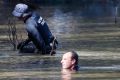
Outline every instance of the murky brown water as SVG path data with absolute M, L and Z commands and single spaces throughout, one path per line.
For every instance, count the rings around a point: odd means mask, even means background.
M 16 51 L 12 51 L 12 46 L 9 44 L 8 39 L 9 39 L 7 30 L 8 28 L 7 24 L 1 25 L 0 26 L 0 35 L 1 39 L 0 44 L 0 80 L 119 80 L 120 78 L 120 52 L 119 54 L 120 48 L 120 30 L 119 23 L 115 24 L 112 15 L 93 18 L 86 17 L 86 16 L 82 14 L 88 13 L 82 8 L 80 7 L 75 7 L 63 6 L 65 7 L 57 6 L 42 6 L 40 10 L 41 16 L 43 16 L 48 23 L 49 26 L 52 32 L 55 36 L 57 36 L 59 43 L 59 45 L 56 56 L 52 56 L 46 55 L 46 56 L 35 54 L 20 54 Z M 80 69 L 77 73 L 71 74 L 69 72 L 66 74 L 62 74 L 61 71 L 61 66 L 60 62 L 62 54 L 70 50 L 74 50 L 78 52 L 79 56 L 79 63 Z M 20 21 L 16 26 L 18 30 L 18 36 L 20 33 L 25 34 L 24 27 L 23 25 Z M 27 36 L 25 35 L 24 34 L 23 39 Z
M 85 51 L 80 52 L 78 51 L 80 57 L 79 58 L 79 64 L 80 68 L 78 72 L 72 74 L 69 72 L 67 72 L 61 73 L 61 66 L 60 62 L 61 58 L 63 52 L 56 52 L 58 53 L 54 56 L 45 55 L 33 54 L 21 54 L 16 51 L 1 51 L 0 54 L 1 54 L 0 61 L 0 79 L 3 80 L 119 80 L 120 76 L 119 70 L 120 72 L 120 68 L 119 61 L 120 63 L 120 58 L 118 54 L 119 53 L 106 53 L 108 52 L 101 53 L 97 51 L 98 52 L 90 52 L 92 53 Z M 108 55 L 109 54 L 111 55 Z

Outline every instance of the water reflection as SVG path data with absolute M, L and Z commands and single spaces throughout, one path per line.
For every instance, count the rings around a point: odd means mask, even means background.
M 71 16 L 71 13 L 65 13 L 60 9 L 59 8 L 55 9 L 55 11 L 54 11 L 53 16 L 49 19 L 50 20 L 49 23 L 50 25 L 53 26 L 54 31 L 55 30 L 56 35 L 60 35 L 60 34 L 67 34 L 70 33 L 73 30 L 68 28 L 72 28 L 73 26 L 71 26 L 71 24 L 74 24 L 70 22 L 73 22 L 74 19 L 73 19 L 73 17 Z M 73 29 L 74 29 L 74 28 Z
M 62 80 L 72 80 L 72 75 L 76 73 L 76 71 L 72 71 L 68 69 L 62 69 L 61 71 L 62 77 L 61 75 Z

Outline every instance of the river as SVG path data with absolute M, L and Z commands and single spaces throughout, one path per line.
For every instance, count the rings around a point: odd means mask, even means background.
M 88 7 L 74 6 L 40 6 L 40 10 L 39 8 L 38 11 L 43 18 L 45 19 L 49 26 L 52 32 L 57 38 L 59 42 L 59 47 L 58 45 L 57 53 L 55 56 L 51 56 L 47 55 L 45 56 L 37 54 L 21 54 L 17 52 L 19 51 L 13 51 L 11 46 L 9 42 L 8 41 L 8 33 L 7 31 L 8 27 L 6 24 L 6 20 L 2 17 L 4 23 L 0 25 L 0 35 L 1 39 L 0 52 L 0 79 L 3 80 L 119 80 L 120 78 L 120 64 L 119 66 L 120 58 L 120 53 L 119 55 L 120 47 L 120 40 L 119 13 L 119 7 L 118 10 L 118 14 L 117 19 L 118 21 L 115 25 L 115 14 L 114 12 L 115 8 L 110 6 L 110 5 L 103 6 L 94 4 Z M 71 74 L 68 71 L 67 75 L 61 73 L 61 65 L 60 61 L 63 53 L 73 50 L 74 50 L 78 52 L 79 56 L 79 63 L 80 69 L 77 73 Z M 18 33 L 19 34 L 23 33 L 23 39 L 26 37 L 23 23 L 18 21 L 16 24 L 17 29 Z M 12 9 L 10 9 L 8 14 L 1 14 L 0 16 L 10 17 L 11 18 L 12 17 L 11 13 Z M 0 9 L 5 12 L 8 8 L 4 8 L 6 9 Z

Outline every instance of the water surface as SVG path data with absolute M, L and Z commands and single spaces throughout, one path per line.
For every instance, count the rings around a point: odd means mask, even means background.
M 9 40 L 7 29 L 8 31 L 8 27 L 6 24 L 6 19 L 2 19 L 2 24 L 4 25 L 0 25 L 0 35 L 1 39 L 0 44 L 0 79 L 3 80 L 119 80 L 120 78 L 120 64 L 119 66 L 120 58 L 120 53 L 119 55 L 120 47 L 120 32 L 119 21 L 115 25 L 114 18 L 114 7 L 109 5 L 105 5 L 105 6 L 93 4 L 94 5 L 88 6 L 90 7 L 72 6 L 41 6 L 39 10 L 37 11 L 39 11 L 41 15 L 47 22 L 52 32 L 57 38 L 59 42 L 59 46 L 57 50 L 57 54 L 54 56 L 34 54 L 19 54 L 18 51 L 12 51 L 13 46 L 9 43 L 8 38 Z M 61 73 L 61 65 L 60 61 L 63 53 L 64 53 L 71 50 L 74 50 L 78 52 L 79 56 L 79 62 L 80 70 L 76 73 L 72 74 L 68 73 L 67 75 Z M 24 27 L 25 27 L 22 22 L 17 21 L 16 24 L 18 37 L 20 40 L 20 36 L 22 33 L 22 39 L 25 39 L 27 36 L 25 32 Z M 5 12 L 5 9 L 10 14 L 1 14 L 0 16 L 6 16 L 11 18 L 12 17 L 11 12 L 12 9 L 7 8 L 3 9 L 4 7 L 0 9 Z M 119 12 L 118 14 L 118 21 L 119 19 Z

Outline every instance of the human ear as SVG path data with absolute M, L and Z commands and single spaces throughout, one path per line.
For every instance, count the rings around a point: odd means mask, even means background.
M 72 61 L 72 64 L 75 64 L 76 60 L 74 58 Z

